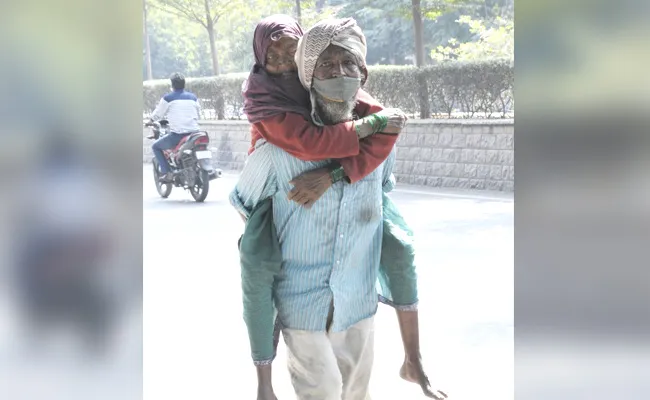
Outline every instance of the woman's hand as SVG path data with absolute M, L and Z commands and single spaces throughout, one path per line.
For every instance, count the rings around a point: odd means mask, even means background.
M 387 123 L 385 128 L 378 133 L 391 134 L 399 134 L 405 126 L 408 120 L 408 118 L 405 113 L 401 110 L 397 108 L 387 108 L 377 113 L 377 115 L 387 118 Z
M 377 133 L 396 135 L 400 133 L 405 126 L 408 119 L 406 115 L 400 109 L 394 108 L 388 108 L 379 112 L 360 119 L 355 122 L 355 127 L 360 140 Z
M 309 209 L 332 185 L 332 180 L 329 168 L 325 167 L 303 173 L 289 182 L 291 184 L 295 186 L 288 194 L 288 199 L 293 201 Z

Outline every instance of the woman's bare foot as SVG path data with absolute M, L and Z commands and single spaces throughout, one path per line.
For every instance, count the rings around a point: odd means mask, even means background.
M 262 365 L 256 366 L 258 381 L 257 400 L 278 400 L 274 393 L 272 382 L 272 364 Z
M 278 400 L 274 393 L 273 388 L 269 385 L 265 385 L 263 386 L 259 386 L 258 389 L 257 400 Z
M 443 400 L 449 397 L 443 392 L 439 390 L 433 390 L 426 374 L 423 369 L 422 363 L 420 359 L 412 361 L 407 359 L 406 358 L 400 370 L 400 377 L 407 381 L 420 385 L 421 388 L 425 396 L 437 400 Z

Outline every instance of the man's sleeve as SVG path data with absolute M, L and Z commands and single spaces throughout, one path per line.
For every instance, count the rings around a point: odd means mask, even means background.
M 394 149 L 389 155 L 385 162 L 384 167 L 383 173 L 382 188 L 384 193 L 388 193 L 392 191 L 396 184 L 396 180 L 394 176 L 393 171 L 395 163 L 396 155 L 396 150 Z
M 329 126 L 319 127 L 304 119 L 301 115 L 293 113 L 285 113 L 264 120 L 253 125 L 262 137 L 270 143 L 284 150 L 290 154 L 304 161 L 315 161 L 333 158 L 342 158 L 359 154 L 360 146 L 356 130 L 352 121 Z
M 155 110 L 153 112 L 151 116 L 152 120 L 157 120 L 162 119 L 165 115 L 169 106 L 169 102 L 168 102 L 163 98 L 162 98 L 159 103 Z
M 344 158 L 339 161 L 344 170 L 349 182 L 354 183 L 362 179 L 371 173 L 383 163 L 389 156 L 393 150 L 398 139 L 398 135 L 376 134 L 363 139 L 359 144 L 360 150 L 358 155 Z M 381 111 L 383 108 L 371 95 L 360 89 L 357 96 L 358 103 L 355 109 L 360 117 L 364 117 L 371 114 Z
M 255 207 L 262 201 L 273 196 L 277 191 L 277 183 L 274 165 L 272 159 L 272 149 L 270 145 L 261 144 L 256 149 L 248 158 L 235 189 L 231 193 L 229 198 L 232 205 L 243 215 L 248 218 Z

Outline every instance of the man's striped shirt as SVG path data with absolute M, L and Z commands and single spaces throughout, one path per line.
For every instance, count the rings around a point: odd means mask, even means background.
M 328 161 L 306 162 L 294 157 L 277 147 L 260 140 L 255 150 L 249 157 L 236 187 L 230 195 L 230 202 L 246 217 L 261 200 L 272 197 L 274 220 L 281 246 L 283 259 L 282 272 L 274 287 L 274 296 L 282 325 L 287 328 L 314 331 L 325 331 L 330 302 L 335 305 L 331 331 L 343 331 L 358 322 L 375 314 L 378 300 L 376 285 L 382 241 L 382 190 L 388 192 L 394 187 L 393 167 L 395 158 L 394 150 L 386 161 L 372 173 L 354 185 L 337 181 L 309 210 L 287 199 L 287 194 L 292 188 L 290 180 L 304 172 L 326 166 Z

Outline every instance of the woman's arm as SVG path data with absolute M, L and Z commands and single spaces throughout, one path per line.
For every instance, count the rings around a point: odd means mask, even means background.
M 251 132 L 252 145 L 249 154 L 253 151 L 256 141 L 262 138 L 304 161 L 311 161 L 329 159 L 339 159 L 343 170 L 343 174 L 348 182 L 355 182 L 370 174 L 388 157 L 397 139 L 396 135 L 372 135 L 360 141 L 356 129 L 354 121 L 346 122 L 331 126 L 319 127 L 307 121 L 299 114 L 286 113 L 268 119 L 252 125 Z M 355 110 L 360 117 L 365 117 L 383 110 L 382 106 L 371 96 L 367 92 L 360 90 L 357 96 L 358 103 Z
M 360 152 L 358 156 L 348 157 L 338 160 L 342 168 L 345 175 L 344 179 L 349 183 L 354 183 L 362 179 L 370 174 L 382 164 L 388 157 L 396 144 L 397 136 L 393 135 L 383 135 L 374 135 L 360 142 Z
M 319 127 L 306 120 L 300 115 L 292 113 L 284 113 L 253 124 L 251 139 L 254 147 L 255 141 L 261 137 L 270 143 L 286 151 L 292 155 L 304 161 L 314 161 L 335 158 L 342 158 L 357 155 L 360 149 L 359 140 L 355 127 L 354 121 L 346 122 L 330 126 Z
M 340 159 L 339 161 L 345 173 L 346 180 L 350 183 L 355 183 L 371 173 L 385 161 L 391 153 L 397 141 L 397 135 L 389 135 L 380 134 L 367 137 L 360 142 L 360 151 L 358 155 Z M 382 105 L 369 94 L 363 90 L 359 90 L 357 97 L 358 104 L 355 109 L 360 118 L 383 110 Z

